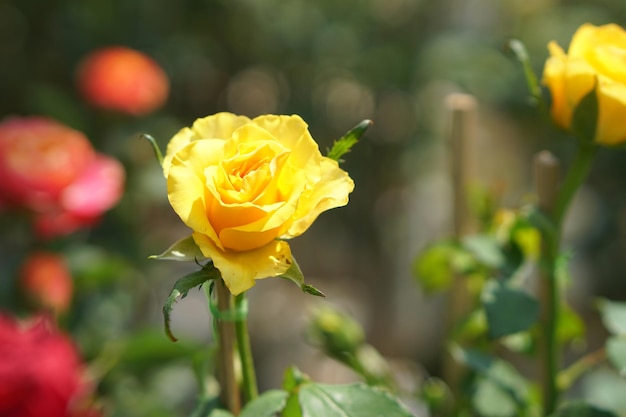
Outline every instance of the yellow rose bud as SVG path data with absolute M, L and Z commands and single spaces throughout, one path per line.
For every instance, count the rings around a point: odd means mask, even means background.
M 307 124 L 297 115 L 289 116 L 265 115 L 253 119 L 228 113 L 220 113 L 196 120 L 191 128 L 184 128 L 171 139 L 163 162 L 164 174 L 167 180 L 168 198 L 173 208 L 186 225 L 193 230 L 193 239 L 206 257 L 211 258 L 232 293 L 238 294 L 252 287 L 257 279 L 284 274 L 292 262 L 290 247 L 284 240 L 303 234 L 322 211 L 346 205 L 354 184 L 346 172 L 339 168 L 337 162 L 321 155 L 317 144 L 309 133 Z
M 543 83 L 549 88 L 552 100 L 551 113 L 554 120 L 558 125 L 566 130 L 572 131 L 572 118 L 577 105 L 595 86 L 598 103 L 598 115 L 594 138 L 587 138 L 604 145 L 616 145 L 626 142 L 626 70 L 626 31 L 618 25 L 612 24 L 601 26 L 584 24 L 577 30 L 572 39 L 567 54 L 554 40 L 548 44 L 550 56 L 546 62 L 543 75 Z

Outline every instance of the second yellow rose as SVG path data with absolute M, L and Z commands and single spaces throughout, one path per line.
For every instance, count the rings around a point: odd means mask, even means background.
M 601 26 L 584 24 L 577 30 L 572 39 L 567 53 L 553 40 L 548 46 L 550 55 L 544 67 L 543 82 L 551 92 L 551 113 L 554 120 L 558 125 L 566 130 L 572 131 L 572 118 L 578 103 L 596 86 L 598 105 L 598 117 L 594 138 L 582 138 L 604 145 L 617 145 L 626 142 L 626 68 L 626 31 L 618 25 L 612 24 Z

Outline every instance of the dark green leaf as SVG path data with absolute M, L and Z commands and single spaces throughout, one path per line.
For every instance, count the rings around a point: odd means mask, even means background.
M 200 270 L 187 275 L 177 281 L 172 290 L 163 307 L 164 322 L 166 335 L 173 341 L 177 341 L 172 332 L 170 326 L 170 314 L 174 303 L 187 296 L 189 290 L 200 285 L 209 280 L 216 279 L 220 279 L 220 272 L 211 264 L 208 266 L 204 267 Z
M 595 140 L 599 110 L 597 92 L 597 80 L 595 80 L 593 88 L 586 94 L 578 104 L 573 113 L 571 131 L 581 143 L 590 144 Z
M 176 242 L 165 251 L 158 255 L 153 255 L 149 257 L 150 259 L 169 260 L 198 262 L 207 259 L 203 254 L 191 236 L 189 236 Z
M 613 301 L 606 299 L 599 299 L 598 305 L 603 323 L 607 330 L 614 335 L 626 335 L 626 303 Z
M 372 124 L 372 121 L 365 119 L 349 131 L 342 137 L 339 140 L 335 141 L 331 149 L 327 152 L 327 157 L 336 161 L 341 162 L 341 157 L 350 151 L 351 148 L 357 143 L 359 139 Z
M 606 342 L 606 350 L 607 356 L 611 362 L 616 368 L 621 375 L 626 375 L 626 337 L 618 337 L 614 336 L 609 338 Z
M 615 414 L 613 412 L 602 409 L 590 404 L 581 401 L 577 401 L 566 404 L 558 409 L 555 413 L 551 414 L 551 417 L 619 417 Z
M 240 417 L 273 417 L 285 408 L 289 394 L 289 393 L 283 390 L 270 390 L 265 392 L 257 398 L 246 405 L 241 412 Z
M 505 285 L 495 280 L 491 280 L 484 286 L 481 298 L 482 303 L 485 310 L 488 324 L 488 332 L 490 337 L 495 339 L 513 334 L 527 329 L 536 322 L 539 312 L 539 305 L 536 299 L 524 291 Z
M 476 386 L 471 398 L 473 406 L 480 416 L 489 417 L 507 417 L 516 415 L 517 405 L 510 395 L 497 384 L 491 380 L 483 377 L 478 379 Z
M 144 139 L 148 140 L 148 141 L 152 146 L 155 156 L 161 166 L 163 163 L 163 156 L 161 151 L 156 141 L 151 135 L 147 134 L 143 133 L 145 134 L 141 134 L 141 138 Z
M 411 413 L 395 398 L 387 392 L 364 384 L 334 385 L 309 383 L 300 386 L 298 397 L 303 417 L 394 417 L 412 417 Z

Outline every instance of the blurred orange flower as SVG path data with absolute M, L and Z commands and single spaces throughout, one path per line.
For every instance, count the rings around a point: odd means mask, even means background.
M 20 286 L 28 299 L 38 306 L 56 313 L 61 313 L 67 310 L 71 301 L 73 289 L 73 283 L 71 273 L 66 263 L 62 257 L 54 253 L 42 252 L 37 252 L 30 255 L 23 264 L 21 268 L 19 279 Z
M 125 174 L 122 166 L 117 160 L 97 153 L 82 133 L 49 119 L 38 117 L 9 118 L 0 123 L 0 199 L 1 205 L 27 210 L 34 214 L 36 231 L 43 237 L 52 237 L 70 233 L 78 228 L 91 225 L 98 220 L 102 213 L 115 205 L 122 195 Z
M 86 100 L 94 106 L 110 110 L 114 110 L 138 116 L 152 112 L 164 104 L 169 92 L 169 82 L 167 76 L 160 66 L 152 59 L 141 52 L 122 46 L 113 46 L 97 50 L 88 55 L 80 64 L 77 75 L 78 88 Z

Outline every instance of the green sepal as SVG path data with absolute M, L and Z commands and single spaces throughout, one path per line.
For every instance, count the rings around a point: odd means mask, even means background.
M 617 414 L 607 410 L 602 409 L 591 404 L 581 401 L 574 401 L 566 404 L 562 406 L 555 412 L 548 417 L 618 417 Z
M 528 329 L 537 321 L 539 314 L 539 304 L 537 300 L 529 294 L 520 289 L 512 287 L 495 280 L 490 280 L 486 284 L 481 295 L 481 301 L 486 313 L 488 325 L 488 333 L 491 339 L 495 339 L 514 334 Z
M 210 280 L 221 278 L 219 271 L 214 267 L 212 263 L 210 263 L 200 270 L 189 274 L 177 280 L 164 305 L 162 310 L 164 319 L 165 332 L 169 339 L 173 341 L 177 341 L 177 338 L 172 333 L 170 325 L 170 315 L 173 308 L 173 304 L 179 300 L 186 297 L 190 289 L 197 287 Z
M 597 87 L 598 81 L 595 79 L 593 88 L 583 97 L 574 110 L 571 123 L 571 130 L 574 135 L 581 143 L 586 145 L 591 144 L 594 142 L 597 131 L 597 126 L 599 111 L 599 106 L 597 94 Z
M 292 257 L 292 262 L 288 270 L 283 273 L 279 277 L 287 279 L 291 281 L 297 285 L 303 292 L 316 296 L 325 297 L 325 294 L 313 286 L 308 284 L 305 284 L 304 280 L 304 276 L 296 260 Z
M 532 66 L 529 55 L 524 44 L 519 39 L 513 39 L 509 41 L 508 46 L 522 66 L 526 82 L 530 93 L 534 103 L 538 105 L 541 110 L 545 110 L 547 108 L 542 94 L 542 90 Z
M 199 262 L 207 259 L 203 254 L 191 235 L 178 241 L 173 244 L 166 250 L 162 253 L 158 255 L 150 255 L 148 259 L 169 260 L 184 261 Z
M 145 133 L 140 136 L 142 139 L 146 139 L 152 146 L 155 156 L 162 167 L 163 164 L 163 155 L 156 141 L 151 135 Z
M 349 131 L 342 137 L 334 142 L 332 148 L 327 153 L 327 157 L 338 162 L 343 162 L 340 158 L 351 150 L 352 147 L 357 143 L 359 139 L 373 123 L 370 119 L 366 119 L 362 121 Z

